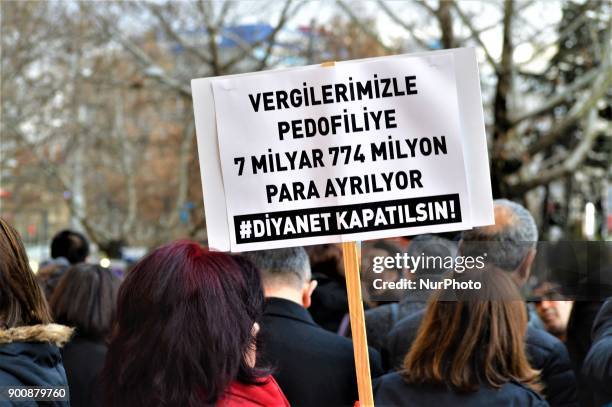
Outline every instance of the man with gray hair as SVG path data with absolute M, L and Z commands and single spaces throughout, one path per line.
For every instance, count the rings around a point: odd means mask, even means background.
M 538 235 L 535 221 L 527 209 L 517 203 L 503 199 L 494 200 L 494 212 L 495 224 L 487 226 L 474 228 L 463 232 L 459 247 L 460 254 L 464 256 L 479 256 L 486 252 L 485 262 L 509 273 L 517 286 L 522 287 L 529 278 L 531 267 L 535 258 Z M 541 376 L 544 387 L 543 395 L 551 406 L 577 406 L 576 376 L 572 369 L 567 350 L 560 340 L 541 329 L 529 325 L 525 339 L 527 355 L 533 368 L 541 371 Z M 389 334 L 383 352 L 389 367 L 395 368 L 399 366 L 410 349 L 424 314 L 424 310 L 399 321 Z
M 266 304 L 261 322 L 261 329 L 258 335 L 260 346 L 257 357 L 259 365 L 272 365 L 274 376 L 292 406 L 326 406 L 353 405 L 358 398 L 352 341 L 323 329 L 314 322 L 307 309 L 311 303 L 311 296 L 316 286 L 316 281 L 311 280 L 311 272 L 308 256 L 302 247 L 289 248 L 243 253 L 261 272 Z M 373 377 L 382 374 L 380 355 L 371 348 L 370 353 L 370 363 Z
M 471 229 L 463 232 L 459 250 L 463 256 L 471 256 L 475 257 L 486 253 L 486 262 L 495 266 L 500 269 L 510 273 L 517 285 L 521 287 L 527 282 L 536 253 L 536 247 L 538 239 L 538 230 L 535 222 L 529 211 L 520 204 L 504 199 L 494 200 L 494 208 L 495 224 Z
M 308 256 L 303 247 L 294 247 L 288 248 L 243 253 L 243 256 L 250 260 L 260 271 L 264 290 L 264 294 L 266 298 L 280 298 L 288 300 L 301 305 L 305 308 L 309 308 L 311 301 L 311 296 L 317 285 L 317 281 L 311 279 L 311 270 Z

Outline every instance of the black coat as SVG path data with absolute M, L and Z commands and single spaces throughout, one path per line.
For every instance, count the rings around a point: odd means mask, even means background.
M 269 298 L 266 303 L 259 336 L 261 348 L 258 352 L 260 365 L 268 363 L 274 368 L 273 375 L 292 406 L 352 406 L 358 398 L 352 341 L 327 331 L 315 324 L 308 311 L 298 304 L 285 299 Z M 382 372 L 379 353 L 370 348 L 370 363 L 372 375 L 379 376 Z
M 398 303 L 380 305 L 365 312 L 365 323 L 367 335 L 368 345 L 382 353 L 387 336 L 397 322 L 404 318 L 426 308 L 426 302 L 422 301 L 405 300 Z
M 592 332 L 593 344 L 586 357 L 582 366 L 582 373 L 592 392 L 596 407 L 612 402 L 612 299 L 608 299 L 604 304 L 596 317 Z
M 375 398 L 376 407 L 393 406 L 422 406 L 426 407 L 435 406 L 490 407 L 488 406 L 544 407 L 549 405 L 536 393 L 518 382 L 509 382 L 498 389 L 482 386 L 478 391 L 469 393 L 457 393 L 443 386 L 425 385 L 411 385 L 406 383 L 398 373 L 390 373 L 377 379 L 374 384 Z
M 67 386 L 67 381 L 61 355 L 58 346 L 69 338 L 71 332 L 69 328 L 54 324 L 12 328 L 5 330 L 0 330 L 0 387 L 25 386 L 47 386 L 52 387 Z M 38 404 L 34 401 L 26 401 L 13 404 L 19 406 L 34 407 Z M 55 401 L 44 405 L 57 406 L 69 406 L 69 401 Z
M 101 394 L 100 389 L 99 374 L 103 367 L 107 351 L 107 345 L 102 341 L 97 341 L 84 338 L 76 337 L 65 346 L 62 350 L 64 365 L 70 390 L 71 400 L 71 407 L 87 407 L 91 406 L 102 405 Z
M 545 387 L 543 392 L 550 406 L 577 406 L 576 376 L 572 369 L 567 350 L 560 340 L 543 330 L 528 325 L 526 341 L 526 353 L 533 368 L 541 371 L 542 381 Z M 393 329 L 387 338 L 387 342 L 383 354 L 386 359 L 389 367 L 397 369 L 402 363 L 404 357 L 408 352 L 414 340 L 425 311 L 421 311 L 400 321 Z
M 309 312 L 312 318 L 318 325 L 327 330 L 336 333 L 343 319 L 348 312 L 348 300 L 345 281 L 339 278 L 334 279 L 319 273 L 313 273 L 312 279 L 318 282 L 317 289 L 313 292 Z

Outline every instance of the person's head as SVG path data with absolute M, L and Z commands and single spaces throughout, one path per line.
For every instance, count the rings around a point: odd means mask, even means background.
M 419 280 L 438 281 L 442 280 L 448 270 L 445 266 L 445 259 L 455 257 L 457 250 L 457 245 L 456 243 L 436 235 L 428 234 L 416 236 L 412 239 L 406 252 L 409 256 L 418 257 L 423 256 L 424 259 L 436 259 L 433 261 L 424 261 L 419 270 L 410 274 L 411 278 L 415 279 L 419 285 Z M 416 300 L 427 300 L 430 296 L 433 290 L 417 290 L 419 291 L 409 292 L 406 296 L 411 296 Z
M 61 257 L 65 258 L 72 264 L 76 264 L 82 262 L 84 262 L 89 254 L 89 244 L 84 235 L 78 232 L 70 230 L 63 230 L 54 236 L 51 243 L 51 257 L 55 259 Z
M 47 324 L 51 322 L 51 318 L 48 305 L 31 269 L 25 249 L 17 231 L 0 217 L 0 327 L 14 327 L 41 324 Z
M 514 281 L 520 286 L 524 285 L 528 280 L 532 263 L 535 257 L 538 232 L 534 219 L 527 209 L 517 203 L 503 199 L 494 200 L 494 212 L 495 224 L 490 226 L 478 227 L 463 232 L 460 247 L 461 254 L 465 256 L 478 256 L 486 252 L 485 262 L 505 271 L 510 272 Z
M 309 258 L 312 273 L 323 275 L 333 280 L 340 280 L 344 283 L 344 269 L 342 249 L 339 244 L 323 244 L 319 245 L 312 245 L 305 248 Z
M 573 305 L 573 301 L 564 299 L 561 288 L 559 284 L 547 281 L 543 281 L 534 288 L 533 293 L 535 299 L 535 308 L 538 315 L 542 321 L 546 330 L 553 335 L 563 340 L 566 338 L 567 328 Z
M 444 259 L 455 256 L 457 249 L 457 244 L 451 241 L 433 234 L 417 235 L 412 239 L 406 251 L 407 255 L 411 257 L 440 258 Z M 415 273 L 417 277 L 439 277 L 447 270 L 444 266 L 444 262 L 433 262 L 426 267 L 422 267 L 419 273 Z
M 395 242 L 389 239 L 382 239 L 364 243 L 361 247 L 361 266 L 364 271 L 360 275 L 364 296 L 363 300 L 371 307 L 376 307 L 380 302 L 399 301 L 406 295 L 406 292 L 385 288 L 379 288 L 377 281 L 383 280 L 385 282 L 396 282 L 403 278 L 410 277 L 408 270 L 404 267 L 384 267 L 384 262 L 386 258 L 395 256 L 401 252 L 401 248 L 394 244 Z
M 266 297 L 274 297 L 287 299 L 302 305 L 307 308 L 311 305 L 311 296 L 318 283 L 311 279 L 311 270 L 308 256 L 304 248 L 300 247 L 288 248 L 248 252 L 242 254 L 249 260 L 260 270 Z
M 51 308 L 55 321 L 62 324 L 75 327 L 78 336 L 96 339 L 103 339 L 110 333 L 111 325 L 115 315 L 117 295 L 120 284 L 119 278 L 114 275 L 111 270 L 97 265 L 83 263 L 71 267 L 64 273 L 57 286 L 50 301 Z
M 527 314 L 516 285 L 507 273 L 491 268 L 470 271 L 470 276 L 460 275 L 455 277 L 459 282 L 478 281 L 483 285 L 480 290 L 440 290 L 433 295 L 418 331 L 416 339 L 404 361 L 403 375 L 408 382 L 414 384 L 440 384 L 448 386 L 457 392 L 468 392 L 477 390 L 481 384 L 497 388 L 512 380 L 517 380 L 537 389 L 538 372 L 531 368 L 526 356 L 524 343 L 527 327 Z M 455 296 L 457 301 L 444 301 L 440 299 Z
M 194 242 L 178 241 L 155 249 L 136 264 L 126 277 L 119 291 L 116 322 L 112 334 L 103 374 L 108 404 L 117 406 L 152 405 L 172 405 L 191 406 L 216 403 L 230 384 L 236 380 L 245 383 L 255 383 L 262 373 L 253 367 L 255 338 L 258 327 L 256 322 L 263 311 L 263 293 L 256 269 L 223 253 L 207 251 Z
M 362 249 L 362 268 L 367 271 L 362 274 L 362 280 L 365 284 L 366 292 L 373 298 L 386 301 L 425 301 L 429 298 L 430 290 L 413 290 L 379 289 L 374 288 L 374 279 L 381 279 L 387 282 L 396 282 L 402 279 L 414 280 L 420 288 L 419 280 L 423 279 L 431 282 L 441 280 L 447 270 L 444 266 L 447 259 L 454 257 L 457 250 L 456 243 L 432 234 L 425 234 L 412 237 L 404 254 L 402 249 L 393 245 L 387 245 L 387 249 L 378 242 L 388 242 L 379 240 L 373 247 L 367 244 Z M 419 260 L 418 266 L 414 267 L 414 263 L 404 261 L 400 263 L 401 268 L 396 265 L 387 269 L 383 264 L 387 257 L 397 257 L 401 258 L 406 256 Z

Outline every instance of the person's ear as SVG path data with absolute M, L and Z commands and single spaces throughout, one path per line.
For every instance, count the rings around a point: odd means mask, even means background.
M 532 265 L 535 259 L 536 253 L 536 249 L 531 247 L 516 271 L 517 281 L 520 288 L 525 285 L 529 278 Z
M 319 283 L 315 280 L 311 280 L 311 281 L 307 283 L 306 282 L 302 291 L 302 303 L 304 307 L 305 308 L 309 308 L 311 304 L 311 297 L 318 284 Z
M 245 361 L 249 367 L 255 367 L 257 359 L 257 350 L 255 344 L 256 344 L 255 340 L 252 343 L 252 347 L 249 347 L 245 356 Z M 251 335 L 256 338 L 260 330 L 260 325 L 255 321 L 251 330 Z
M 254 337 L 256 337 L 258 334 L 260 330 L 260 324 L 259 326 L 258 322 L 254 322 L 251 332 L 251 335 Z

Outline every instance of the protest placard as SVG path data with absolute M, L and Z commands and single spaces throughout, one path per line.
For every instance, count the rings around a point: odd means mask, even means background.
M 193 80 L 194 107 L 209 243 L 210 248 L 236 251 L 253 250 L 322 243 L 342 242 L 360 405 L 373 406 L 373 399 L 362 301 L 357 240 L 466 229 L 493 223 L 493 210 L 478 72 L 474 51 L 469 48 L 331 64 L 332 68 L 316 66 L 260 73 Z
M 331 70 L 317 66 L 195 80 L 192 85 L 210 247 L 236 251 L 370 239 L 465 229 L 492 222 L 492 203 L 477 68 L 473 49 L 459 49 L 422 54 L 398 56 L 337 63 Z

